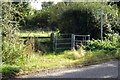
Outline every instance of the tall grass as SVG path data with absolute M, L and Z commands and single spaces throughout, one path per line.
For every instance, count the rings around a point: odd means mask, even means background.
M 20 42 L 14 39 L 10 40 L 3 40 L 2 53 L 2 58 L 3 62 L 11 64 L 14 64 L 18 59 L 22 59 L 20 60 L 24 59 L 25 54 L 24 56 L 25 47 L 23 43 L 24 42 Z
M 115 60 L 119 57 L 116 55 L 118 55 L 117 51 L 113 51 L 116 53 L 112 54 L 108 52 L 108 54 L 106 54 L 106 50 L 100 50 L 90 51 L 86 51 L 84 56 L 81 57 L 76 59 L 73 54 L 74 51 L 69 50 L 65 51 L 67 50 L 63 51 L 62 51 L 58 53 L 58 51 L 55 51 L 51 53 L 42 55 L 34 53 L 35 54 L 30 54 L 28 58 L 27 59 L 27 63 L 22 65 L 21 64 L 17 64 L 21 67 L 21 71 L 20 74 L 28 73 L 32 71 L 47 70 L 53 68 L 57 68 L 69 66 L 70 68 L 70 66 L 74 66 L 78 65 L 82 66 L 94 64 L 102 62 L 105 62 L 111 60 Z M 79 54 L 79 51 L 78 52 Z
M 118 59 L 118 54 L 119 54 L 116 49 L 113 53 L 114 54 L 109 53 L 109 50 L 107 54 L 106 55 L 106 50 L 102 50 L 86 51 L 84 55 L 84 56 L 81 57 L 76 59 L 73 54 L 74 51 L 72 50 L 67 50 L 63 51 L 55 51 L 50 53 L 50 52 L 46 54 L 40 55 L 42 54 L 36 53 L 29 54 L 27 58 L 26 57 L 26 61 L 24 64 L 21 60 L 14 65 L 16 66 L 12 66 L 12 67 L 8 65 L 8 67 L 3 66 L 3 69 L 2 67 L 4 75 L 15 74 L 13 73 L 19 72 L 19 74 L 24 74 L 29 73 L 33 71 L 33 72 L 38 71 L 46 70 L 56 68 L 60 68 L 68 66 L 70 67 L 78 65 L 81 66 L 89 65 L 98 63 L 103 62 L 104 62 L 115 59 L 115 60 Z M 79 54 L 79 49 L 78 52 Z M 13 70 L 14 69 L 16 70 Z
M 18 71 L 19 73 L 20 68 L 19 67 L 15 65 L 5 64 L 3 62 L 2 67 L 0 67 L 1 70 L 2 68 L 2 74 L 3 78 L 5 77 L 9 77 L 12 76 L 10 77 L 14 76 Z

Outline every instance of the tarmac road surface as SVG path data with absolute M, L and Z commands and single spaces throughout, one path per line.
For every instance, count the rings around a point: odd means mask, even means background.
M 93 65 L 81 67 L 73 68 L 66 69 L 68 68 L 64 69 L 62 69 L 49 72 L 39 73 L 34 73 L 27 75 L 19 76 L 15 78 L 27 78 L 25 79 L 30 78 L 38 79 L 43 78 L 118 78 L 119 72 L 120 69 L 118 67 L 120 63 L 120 61 L 112 61 L 104 63 Z

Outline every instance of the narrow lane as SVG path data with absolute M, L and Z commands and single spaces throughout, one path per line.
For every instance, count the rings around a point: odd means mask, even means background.
M 52 72 L 44 73 L 45 74 L 41 73 L 43 74 L 39 73 L 34 73 L 27 75 L 16 77 L 19 78 L 35 78 L 33 79 L 37 78 L 35 79 L 44 78 L 117 78 L 118 76 L 118 69 L 119 71 L 118 66 L 118 61 L 111 61 L 109 62 L 108 62 L 100 64 L 92 65 L 79 68 L 64 69 L 62 71 L 62 69 L 57 71 L 57 70 Z

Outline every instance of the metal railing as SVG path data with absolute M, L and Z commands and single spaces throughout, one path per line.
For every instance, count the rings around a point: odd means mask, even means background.
M 54 49 L 71 49 L 75 47 L 76 45 L 80 45 L 82 42 L 83 45 L 87 45 L 87 41 L 90 40 L 90 35 L 82 35 L 68 34 L 56 34 L 54 38 L 55 38 Z
M 68 45 L 71 45 L 71 41 L 70 43 L 71 37 L 70 38 L 71 34 L 56 34 L 55 39 L 55 49 L 67 49 L 72 48 Z M 59 46 L 62 45 L 62 47 Z M 66 39 L 66 37 L 67 37 L 67 38 Z

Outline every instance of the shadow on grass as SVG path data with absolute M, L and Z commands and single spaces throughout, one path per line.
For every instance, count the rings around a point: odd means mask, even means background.
M 67 51 L 63 49 L 64 50 L 50 50 L 45 54 L 51 54 L 58 55 L 63 54 L 64 51 Z
M 16 66 L 7 64 L 3 64 L 2 68 L 1 66 L 2 71 L 2 75 L 3 79 L 11 78 L 15 76 L 15 74 L 19 72 L 20 70 L 20 68 Z

